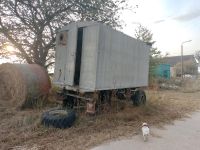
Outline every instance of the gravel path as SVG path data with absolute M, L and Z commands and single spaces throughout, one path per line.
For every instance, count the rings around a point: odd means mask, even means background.
M 151 128 L 151 135 L 148 142 L 144 142 L 141 135 L 133 136 L 132 138 L 123 140 L 115 141 L 101 145 L 92 149 L 93 150 L 200 150 L 200 112 L 196 112 L 189 118 L 187 118 L 181 121 L 176 121 L 175 120 L 174 125 L 168 125 L 164 127 L 164 129 Z

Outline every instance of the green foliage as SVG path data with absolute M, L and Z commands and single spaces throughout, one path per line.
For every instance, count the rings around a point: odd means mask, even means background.
M 149 73 L 150 81 L 154 76 L 154 72 L 155 68 L 159 63 L 160 65 L 161 59 L 161 53 L 155 46 L 154 48 L 155 41 L 153 41 L 153 33 L 147 28 L 141 25 L 139 25 L 137 29 L 135 31 L 135 37 L 140 40 L 148 44 L 148 45 L 152 45 L 151 49 L 150 50 L 150 56 L 149 69 Z
M 53 64 L 54 57 L 55 53 L 54 49 L 55 43 L 55 36 L 56 30 L 69 23 L 75 21 L 97 21 L 105 23 L 110 25 L 113 27 L 120 27 L 119 12 L 127 6 L 125 0 L 58 0 L 60 1 L 52 0 L 0 0 L 0 37 L 2 36 L 9 42 L 18 50 L 15 55 L 22 59 L 26 60 L 27 63 L 35 63 L 47 67 Z

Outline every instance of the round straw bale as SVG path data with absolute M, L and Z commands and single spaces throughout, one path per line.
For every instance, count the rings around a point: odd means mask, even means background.
M 38 65 L 34 64 L 11 64 L 8 63 L 0 65 L 0 100 L 10 101 L 11 104 L 17 107 L 21 107 L 25 104 L 28 104 L 29 102 L 33 103 L 33 102 L 38 100 L 43 99 L 47 96 L 51 87 L 50 81 L 47 73 L 45 69 Z

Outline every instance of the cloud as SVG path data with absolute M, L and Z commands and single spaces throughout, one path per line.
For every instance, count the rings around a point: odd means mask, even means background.
M 165 19 L 161 19 L 161 20 L 154 21 L 155 24 L 161 23 L 167 21 Z
M 165 17 L 164 17 L 159 20 L 154 21 L 153 23 L 156 24 L 162 23 L 167 21 L 171 19 L 173 17 L 171 16 L 167 16 Z
M 196 18 L 200 17 L 200 9 L 198 9 L 193 11 L 192 11 L 188 13 L 174 17 L 172 18 L 175 20 L 183 22 L 192 20 Z
M 167 17 L 166 19 L 162 19 L 154 21 L 153 23 L 157 24 L 162 23 L 169 20 L 174 20 L 182 22 L 190 21 L 199 17 L 200 17 L 200 9 L 196 9 L 196 10 L 191 11 L 187 13 L 181 15 L 175 16 L 172 17 L 172 16 Z
M 131 23 L 134 24 L 140 25 L 142 23 L 134 21 Z

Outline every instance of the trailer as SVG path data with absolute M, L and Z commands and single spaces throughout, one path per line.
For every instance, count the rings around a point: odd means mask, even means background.
M 106 103 L 110 105 L 111 103 L 112 96 L 116 96 L 120 99 L 129 99 L 133 101 L 133 104 L 138 105 L 146 103 L 146 97 L 144 91 L 139 88 L 148 86 L 149 56 L 150 46 L 142 41 L 133 38 L 104 24 L 96 22 L 73 22 L 59 30 L 56 37 L 56 50 L 55 69 L 54 73 L 53 84 L 62 88 L 62 92 L 59 94 L 63 96 L 63 104 L 73 109 L 77 104 L 77 100 L 86 101 L 87 111 L 89 113 L 95 113 L 98 104 Z

